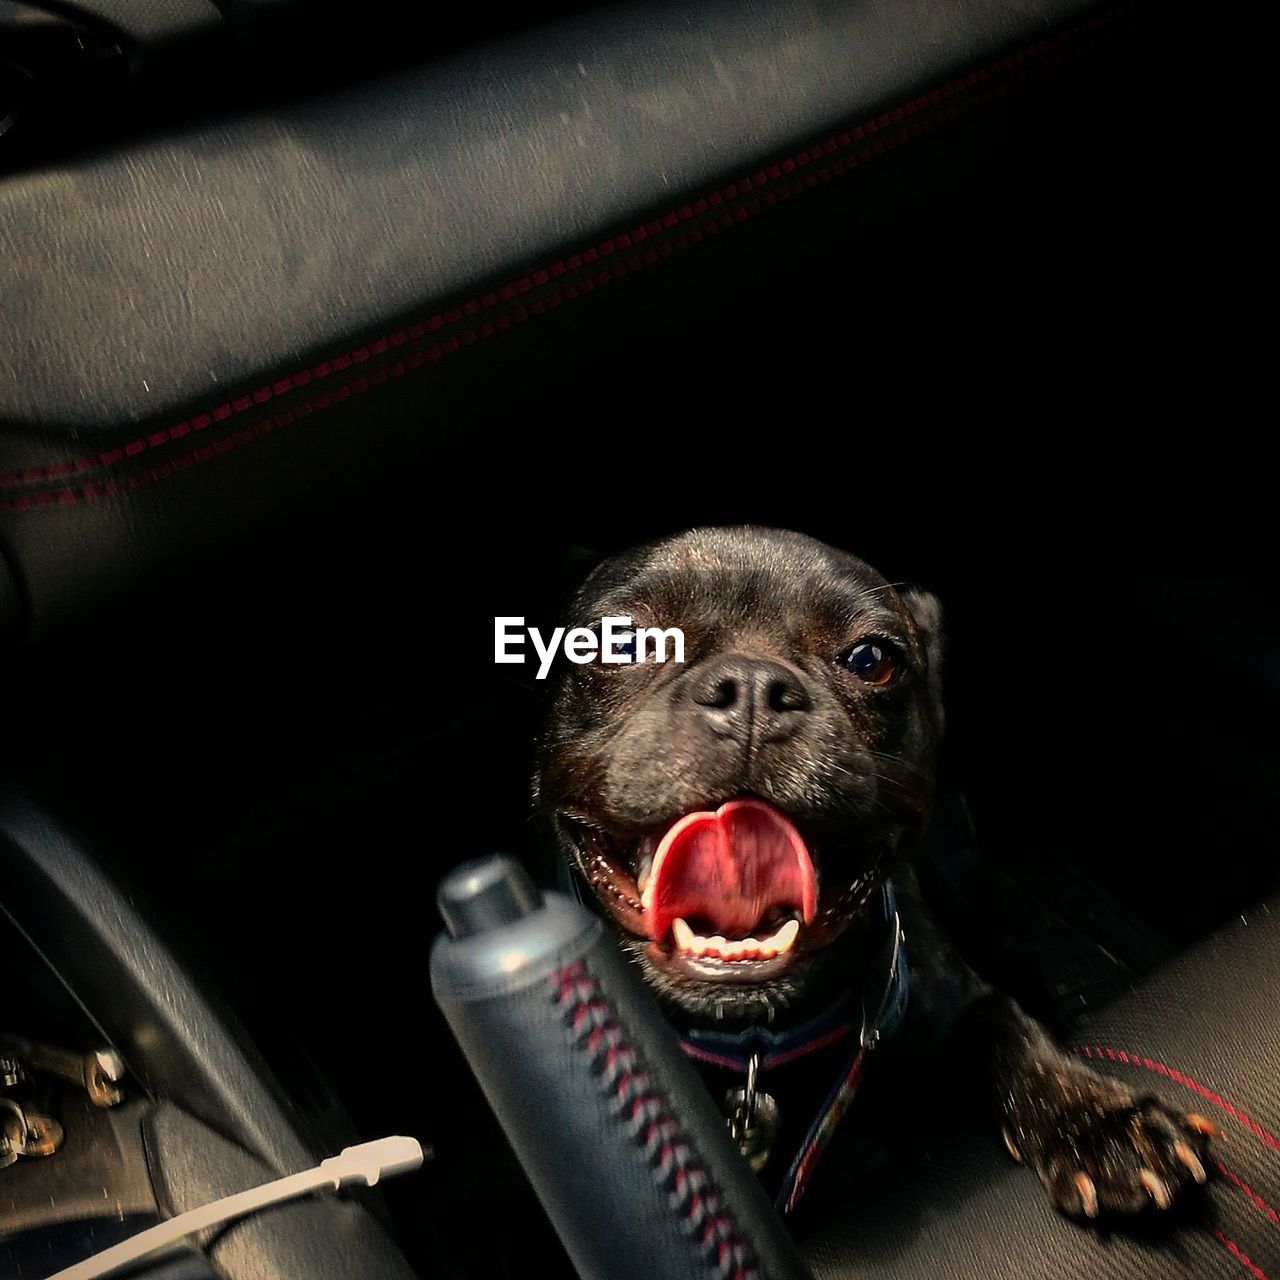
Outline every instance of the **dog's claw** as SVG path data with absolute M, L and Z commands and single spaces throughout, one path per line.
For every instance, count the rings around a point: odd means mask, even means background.
M 1207 1176 L 1204 1166 L 1196 1154 L 1187 1143 L 1180 1141 L 1175 1143 L 1173 1149 L 1174 1153 L 1181 1162 L 1190 1172 L 1195 1183 L 1202 1185 L 1207 1181 Z
M 1162 1210 L 1166 1209 L 1172 1204 L 1172 1195 L 1167 1185 L 1152 1170 L 1144 1168 L 1140 1171 L 1139 1179 L 1150 1195 L 1158 1208 Z
M 1092 1179 L 1085 1172 L 1078 1172 L 1074 1179 L 1074 1184 L 1079 1195 L 1083 1214 L 1090 1219 L 1098 1217 L 1098 1199 L 1096 1187 Z
M 1206 1117 L 1198 1113 L 1186 1113 L 1185 1118 L 1186 1124 L 1196 1132 L 1217 1140 L 1221 1139 L 1221 1132 L 1217 1125 Z
M 1004 1143 L 1011 1157 L 1019 1164 L 1023 1163 L 1024 1158 L 1014 1141 L 1012 1136 L 1007 1126 L 1002 1128 L 1001 1132 Z

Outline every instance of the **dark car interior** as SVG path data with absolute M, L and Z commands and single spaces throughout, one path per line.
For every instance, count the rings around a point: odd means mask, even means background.
M 0 6 L 0 834 L 0 1087 L 66 1132 L 60 1151 L 0 1166 L 0 1276 L 44 1277 L 153 1222 L 381 1134 L 413 1133 L 432 1149 L 422 1171 L 361 1194 L 304 1201 L 195 1240 L 135 1274 L 151 1277 L 506 1277 L 575 1273 L 432 999 L 426 971 L 439 877 L 460 860 L 503 849 L 555 884 L 552 845 L 530 814 L 529 776 L 548 693 L 531 668 L 493 664 L 495 614 L 549 627 L 599 556 L 693 525 L 751 523 L 804 530 L 940 596 L 946 617 L 946 787 L 926 868 L 949 926 L 974 964 L 1091 1057 L 1213 1115 L 1225 1134 L 1209 1189 L 1172 1223 L 1097 1230 L 1055 1216 L 977 1113 L 888 1117 L 902 1148 L 882 1176 L 830 1180 L 791 1229 L 817 1277 L 1280 1275 L 1279 866 L 1280 676 L 1260 332 L 1248 301 L 1264 241 L 1242 94 L 1203 19 L 1166 6 L 1072 0 L 561 5 L 438 16 L 395 5 L 25 0 Z M 119 1058 L 120 1101 L 105 1108 L 24 1044 Z

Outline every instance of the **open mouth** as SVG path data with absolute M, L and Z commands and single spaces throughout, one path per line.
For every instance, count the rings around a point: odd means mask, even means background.
M 825 946 L 840 932 L 870 891 L 879 857 L 872 850 L 851 882 L 832 885 L 820 896 L 819 860 L 797 825 L 777 807 L 757 797 L 739 797 L 710 810 L 687 813 L 661 829 L 627 840 L 614 839 L 593 824 L 575 823 L 585 874 L 610 914 L 629 935 L 645 941 L 648 960 L 668 971 L 715 982 L 763 982 L 789 970 L 801 957 Z
M 767 802 L 746 798 L 730 801 L 714 811 L 689 813 L 677 821 L 662 835 L 651 855 L 642 852 L 638 878 L 645 936 L 682 960 L 702 962 L 695 967 L 752 966 L 787 956 L 795 947 L 802 925 L 812 924 L 818 904 L 817 871 L 804 839 L 786 816 Z

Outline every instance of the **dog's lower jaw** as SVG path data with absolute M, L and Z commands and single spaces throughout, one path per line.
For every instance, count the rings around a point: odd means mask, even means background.
M 761 982 L 722 982 L 696 979 L 675 973 L 654 963 L 648 953 L 653 945 L 648 939 L 621 935 L 620 945 L 625 955 L 635 964 L 670 1018 L 685 1025 L 773 1022 L 780 1012 L 791 1007 L 804 989 L 803 976 L 788 971 Z
M 870 882 L 857 910 L 837 937 L 817 951 L 797 954 L 784 972 L 760 982 L 702 980 L 678 973 L 652 960 L 653 943 L 649 939 L 619 934 L 619 944 L 627 958 L 636 964 L 670 1021 L 683 1028 L 799 1024 L 838 1002 L 865 974 L 872 950 L 882 941 L 882 920 L 866 908 L 866 899 L 873 898 L 880 881 Z

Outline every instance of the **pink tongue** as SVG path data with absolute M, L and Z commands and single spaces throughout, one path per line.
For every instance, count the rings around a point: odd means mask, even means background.
M 791 822 L 777 808 L 757 799 L 741 799 L 728 802 L 714 812 L 694 812 L 680 819 L 665 834 L 655 852 L 645 924 L 649 938 L 662 942 L 676 917 L 698 922 L 697 928 L 731 939 L 744 937 L 754 931 L 772 906 L 799 909 L 805 923 L 811 922 L 816 910 L 817 890 L 815 870 L 805 842 Z

